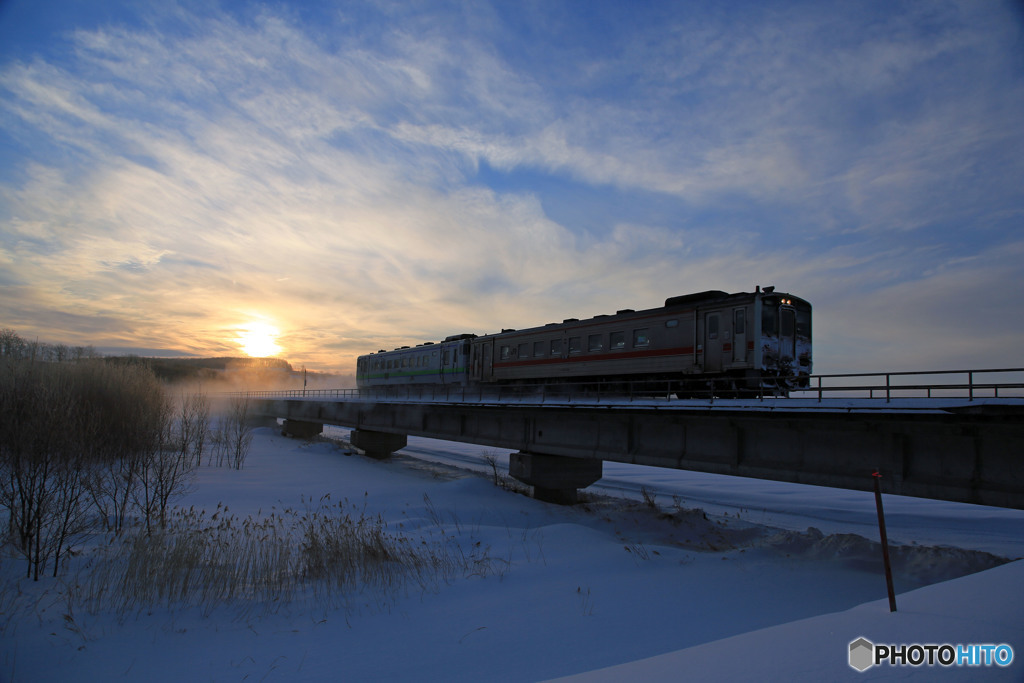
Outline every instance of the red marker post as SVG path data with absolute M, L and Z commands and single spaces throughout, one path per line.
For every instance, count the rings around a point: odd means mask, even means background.
M 887 585 L 890 612 L 897 612 L 888 545 L 880 487 L 880 480 L 882 475 L 876 470 L 873 474 L 875 496 L 883 555 L 885 574 Z

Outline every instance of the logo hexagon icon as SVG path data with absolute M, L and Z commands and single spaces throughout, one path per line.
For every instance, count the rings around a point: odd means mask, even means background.
M 861 637 L 849 644 L 849 665 L 861 673 L 873 665 L 873 643 L 862 637 Z

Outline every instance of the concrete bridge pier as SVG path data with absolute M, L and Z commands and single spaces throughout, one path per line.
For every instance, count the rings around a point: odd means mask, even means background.
M 510 454 L 509 472 L 512 477 L 533 487 L 533 495 L 536 499 L 559 504 L 575 504 L 578 500 L 578 489 L 587 487 L 600 479 L 603 473 L 603 461 L 598 459 L 588 459 L 524 452 Z
M 318 435 L 323 432 L 323 423 L 318 423 L 288 419 L 285 419 L 282 428 L 282 434 L 307 439 Z
M 352 445 L 364 451 L 367 456 L 378 459 L 387 459 L 396 451 L 407 446 L 407 435 L 373 431 L 361 429 L 356 429 L 351 432 L 350 439 Z

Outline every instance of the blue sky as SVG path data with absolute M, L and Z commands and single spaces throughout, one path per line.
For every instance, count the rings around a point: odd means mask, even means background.
M 237 354 L 248 328 L 274 331 L 283 357 L 311 368 L 350 370 L 357 354 L 398 345 L 657 305 L 669 296 L 707 289 L 742 291 L 772 284 L 814 304 L 817 372 L 1023 366 L 1024 242 L 1024 10 L 1010 2 L 332 2 L 304 3 L 112 2 L 1 0 L 0 13 L 0 325 L 46 341 L 139 349 L 149 353 Z

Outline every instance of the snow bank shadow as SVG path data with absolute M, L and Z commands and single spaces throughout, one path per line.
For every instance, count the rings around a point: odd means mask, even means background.
M 762 538 L 759 545 L 787 556 L 826 561 L 838 561 L 853 568 L 874 572 L 883 572 L 883 564 L 881 544 L 856 534 L 824 534 L 814 526 L 804 531 L 775 530 Z M 912 583 L 922 586 L 954 579 L 1005 564 L 1012 559 L 985 552 L 946 546 L 890 545 L 890 560 L 894 574 Z
M 746 521 L 739 517 L 709 515 L 703 509 L 678 506 L 664 510 L 653 504 L 619 499 L 592 500 L 579 508 L 591 518 L 580 522 L 589 526 L 602 527 L 622 539 L 652 547 L 667 546 L 699 552 L 722 553 L 759 550 L 772 556 L 789 558 L 800 561 L 833 562 L 853 570 L 880 574 L 884 571 L 881 543 L 853 533 L 838 533 L 826 535 L 813 526 L 804 531 L 794 531 Z M 906 586 L 919 587 L 957 578 L 999 566 L 1013 560 L 986 552 L 947 546 L 890 545 L 890 558 L 894 574 Z

